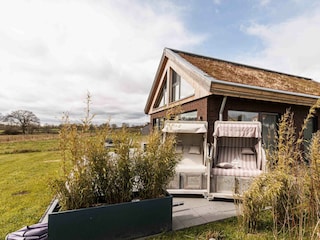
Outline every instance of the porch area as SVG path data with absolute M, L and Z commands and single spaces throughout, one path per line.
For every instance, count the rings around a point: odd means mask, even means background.
M 191 227 L 204 224 L 211 222 L 225 219 L 231 217 L 236 216 L 237 212 L 236 207 L 233 200 L 227 200 L 225 199 L 209 201 L 201 196 L 196 196 L 175 196 L 173 199 L 173 204 L 183 204 L 173 207 L 172 229 L 173 231 Z

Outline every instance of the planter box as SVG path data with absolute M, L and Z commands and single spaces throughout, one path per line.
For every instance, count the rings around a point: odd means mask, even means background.
M 48 226 L 49 240 L 78 239 L 78 240 L 85 239 L 99 240 L 102 239 L 129 239 L 142 237 L 159 233 L 172 230 L 172 195 L 161 198 L 144 200 L 135 202 L 122 203 L 82 209 L 51 213 L 49 216 Z

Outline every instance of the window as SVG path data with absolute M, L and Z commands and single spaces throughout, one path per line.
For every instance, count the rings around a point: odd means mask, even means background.
M 181 78 L 182 77 L 173 70 L 171 70 L 171 89 L 170 102 L 178 101 L 179 100 L 193 95 L 194 94 L 194 90 L 193 88 L 188 82 Z
M 163 81 L 163 85 L 159 93 L 159 96 L 154 106 L 156 108 L 162 107 L 166 105 L 167 103 L 167 74 L 165 74 Z
M 194 90 L 192 86 L 186 81 L 183 79 L 181 79 L 180 82 L 180 99 L 181 99 L 194 95 Z
M 277 128 L 278 118 L 278 114 L 266 113 L 261 113 L 262 132 L 262 136 L 263 142 L 267 148 L 270 146 L 274 146 L 275 144 L 275 140 Z
M 180 79 L 181 81 L 180 75 L 178 75 L 173 69 L 172 72 L 172 77 L 171 100 L 172 102 L 176 101 L 180 99 Z
M 161 107 L 166 105 L 167 103 L 166 98 L 166 94 L 167 90 L 166 83 L 165 83 L 160 92 L 159 102 L 156 105 L 156 107 Z
M 315 132 L 316 128 L 316 120 L 318 119 L 314 118 L 312 118 L 308 121 L 307 125 L 306 130 L 305 128 L 303 135 L 304 133 L 304 140 L 305 140 L 303 144 L 304 144 L 304 148 L 306 149 L 308 148 L 314 132 Z
M 273 144 L 274 146 L 277 127 L 278 119 L 278 114 L 272 113 L 263 113 L 253 112 L 239 111 L 229 110 L 228 113 L 228 120 L 231 121 L 260 121 L 262 126 L 262 140 L 266 147 L 272 146 Z
M 190 111 L 192 112 L 188 112 L 180 114 L 180 119 L 186 121 L 192 121 L 197 120 L 197 111 Z
M 314 131 L 314 119 L 312 118 L 308 121 L 307 126 L 304 132 L 304 139 L 308 141 L 310 141 L 312 137 L 312 135 Z
M 258 121 L 258 118 L 259 114 L 255 112 L 236 111 L 231 110 L 229 110 L 228 113 L 228 121 Z
M 154 118 L 153 121 L 153 128 L 155 128 L 159 130 L 161 130 L 164 126 L 164 118 Z

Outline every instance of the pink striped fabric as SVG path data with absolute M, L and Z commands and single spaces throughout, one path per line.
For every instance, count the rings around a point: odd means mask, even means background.
M 228 137 L 237 137 L 256 138 L 260 138 L 261 136 L 261 124 L 258 122 L 216 122 L 215 125 L 215 130 L 213 134 L 214 136 L 221 137 L 223 136 Z
M 219 150 L 217 164 L 223 162 L 227 162 L 231 163 L 236 161 L 238 162 L 238 166 L 239 168 L 250 169 L 257 169 L 256 156 L 256 154 L 251 154 L 253 155 L 247 154 L 242 154 L 242 149 L 244 148 L 224 147 L 219 147 Z
M 260 175 L 262 172 L 261 170 L 255 169 L 256 170 L 250 169 L 231 169 L 217 168 L 213 168 L 211 172 L 213 175 L 218 176 L 216 175 L 225 176 L 230 176 L 247 177 L 252 177 Z
M 212 174 L 216 175 L 235 176 L 242 176 L 247 177 L 259 175 L 262 171 L 257 168 L 257 156 L 255 148 L 255 144 L 257 143 L 257 140 L 253 138 L 241 138 L 225 137 L 221 137 L 223 138 L 218 138 L 217 157 L 215 160 L 215 164 L 212 170 Z M 232 163 L 234 166 L 233 168 L 229 169 L 215 167 L 218 163 L 222 163 L 224 162 Z M 248 149 L 253 151 L 253 154 L 244 154 L 244 149 Z
M 246 138 L 228 137 L 222 137 L 218 138 L 218 146 L 236 147 L 254 147 L 256 143 L 257 145 L 258 140 L 255 138 Z

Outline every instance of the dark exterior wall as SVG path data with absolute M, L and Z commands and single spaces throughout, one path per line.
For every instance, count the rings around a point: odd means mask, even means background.
M 228 98 L 224 113 L 224 120 L 227 120 L 227 114 L 228 110 L 248 111 L 255 112 L 259 112 L 276 113 L 280 115 L 284 114 L 286 111 L 288 109 L 294 112 L 294 119 L 297 127 L 301 126 L 305 117 L 306 117 L 310 108 L 306 106 L 303 106 L 286 104 L 270 102 L 259 101 L 246 99 L 234 98 Z
M 235 110 L 240 111 L 274 113 L 279 115 L 279 117 L 285 113 L 288 108 L 294 113 L 294 120 L 298 132 L 303 124 L 304 119 L 307 115 L 310 107 L 304 106 L 294 105 L 263 101 L 254 100 L 237 98 L 232 97 L 228 97 L 223 114 L 223 120 L 227 120 L 228 116 L 228 110 Z M 209 128 L 208 137 L 208 141 L 212 141 L 213 127 L 214 122 L 219 119 L 219 112 L 223 97 L 224 96 L 210 96 L 208 100 L 208 122 Z M 316 127 L 319 128 L 320 119 L 318 110 L 316 117 L 317 122 Z
M 208 114 L 208 142 L 213 142 L 213 138 L 212 136 L 214 128 L 214 122 L 218 120 L 219 120 L 219 113 L 223 99 L 223 96 L 218 96 L 212 95 L 208 97 L 208 104 L 207 108 Z
M 203 98 L 181 105 L 181 108 L 182 112 L 188 112 L 197 110 L 197 117 L 200 121 L 200 116 L 203 121 L 207 121 L 207 104 L 208 100 L 205 96 L 205 98 Z M 150 122 L 152 123 L 154 118 L 163 118 L 165 117 L 168 110 L 164 110 L 150 115 Z
M 223 113 L 223 120 L 227 120 L 228 114 L 227 116 L 228 110 L 232 110 L 254 112 L 259 112 L 272 113 L 279 114 L 279 117 L 289 109 L 294 112 L 294 121 L 298 131 L 303 123 L 304 119 L 308 113 L 310 107 L 303 106 L 286 104 L 263 101 L 254 100 L 237 98 L 232 97 L 228 97 L 226 103 Z M 208 142 L 213 142 L 213 137 L 212 137 L 214 126 L 215 121 L 219 120 L 219 113 L 221 105 L 223 100 L 223 96 L 210 95 L 210 96 L 186 103 L 181 106 L 183 112 L 187 112 L 197 110 L 198 112 L 198 119 L 202 116 L 202 120 L 208 122 Z M 152 123 L 154 118 L 162 118 L 166 116 L 166 111 L 161 111 L 150 116 L 150 122 Z M 319 129 L 320 125 L 320 112 L 318 110 L 316 118 L 316 128 Z
M 186 104 L 182 105 L 182 111 L 184 112 L 188 112 L 192 111 L 197 110 L 197 114 L 198 120 L 199 120 L 207 121 L 207 108 L 208 100 L 206 96 L 205 98 L 203 98 L 190 102 Z

